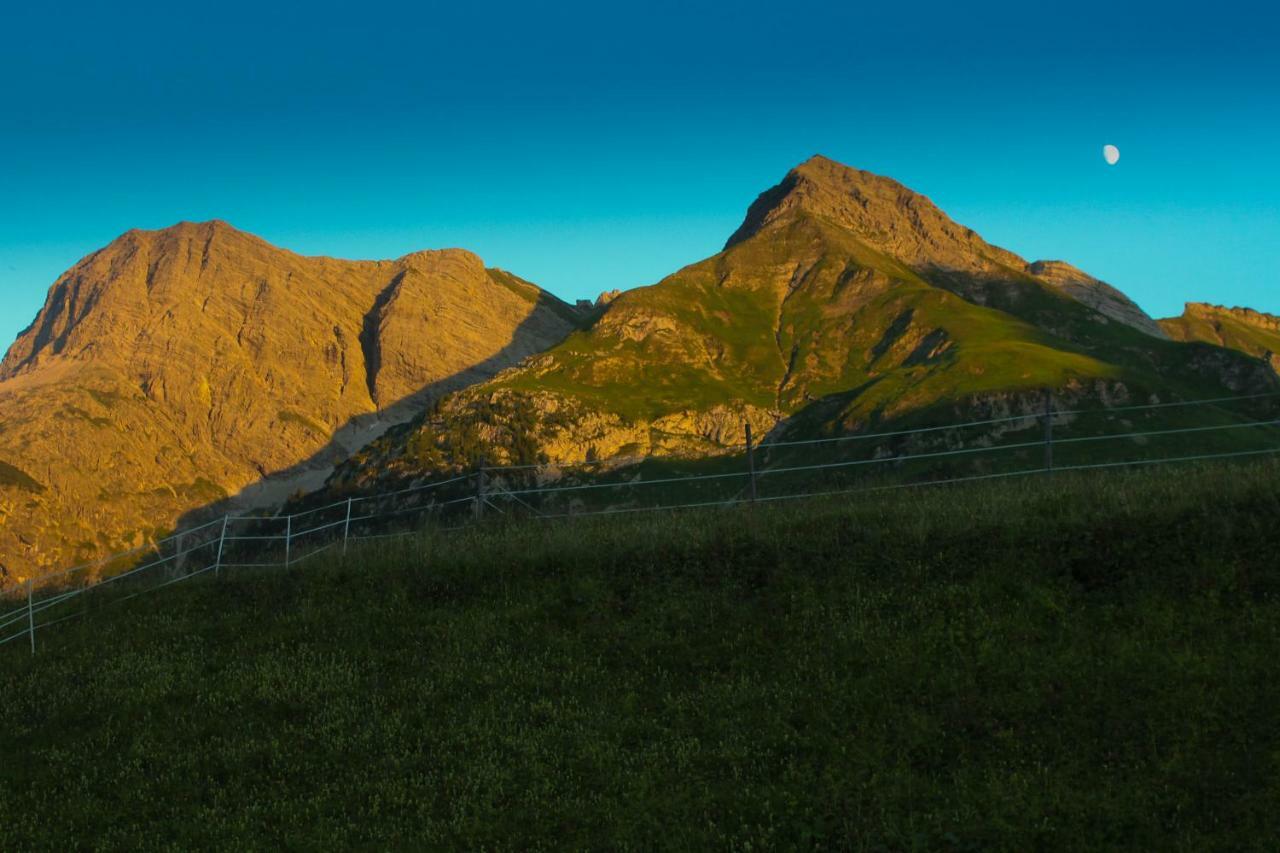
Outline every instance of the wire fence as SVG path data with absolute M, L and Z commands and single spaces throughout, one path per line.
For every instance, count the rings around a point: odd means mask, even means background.
M 778 502 L 1066 472 L 1263 457 L 1280 453 L 1280 392 L 1199 400 L 1058 410 L 1046 393 L 1043 408 L 948 424 L 753 443 L 750 425 L 744 425 L 745 443 L 717 445 L 718 455 L 696 459 L 652 456 L 626 465 L 609 460 L 569 464 L 476 465 L 473 471 L 376 494 L 358 495 L 283 515 L 225 515 L 142 546 L 26 581 L 19 597 L 0 597 L 0 646 L 26 640 L 34 655 L 39 631 L 177 583 L 230 571 L 295 567 L 326 553 L 346 553 L 353 543 L 413 535 L 426 527 L 449 532 L 497 517 L 537 521 Z

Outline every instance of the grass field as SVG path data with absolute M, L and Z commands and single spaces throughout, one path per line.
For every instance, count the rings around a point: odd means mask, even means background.
M 47 629 L 34 659 L 20 642 L 0 648 L 0 849 L 372 848 L 557 849 L 1153 850 L 1272 849 L 1280 830 L 1280 465 L 1256 464 L 1045 478 L 882 493 L 853 500 L 513 526 L 427 535 L 284 571 L 226 573 L 118 604 L 103 597 L 87 617 Z

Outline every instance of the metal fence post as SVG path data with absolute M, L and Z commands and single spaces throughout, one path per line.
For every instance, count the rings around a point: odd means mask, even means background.
M 745 422 L 745 431 L 747 458 L 749 478 L 749 498 L 751 503 L 754 504 L 757 498 L 757 486 L 754 447 L 752 437 L 752 430 L 750 422 Z
M 479 521 L 483 518 L 486 484 L 486 461 L 484 457 L 480 457 L 477 475 L 477 483 L 474 510 L 475 520 Z
M 291 548 L 292 522 L 293 515 L 286 516 L 287 525 L 286 530 L 286 542 L 285 567 L 288 568 L 291 562 Z
M 1050 389 L 1045 389 L 1044 394 L 1044 470 L 1051 473 L 1054 467 L 1053 444 L 1053 410 L 1052 395 Z
M 27 582 L 28 602 L 28 616 L 29 630 L 31 654 L 34 656 L 36 650 L 34 614 L 33 603 L 34 578 L 29 578 Z
M 215 565 L 215 576 L 220 576 L 220 570 L 222 562 L 226 537 L 230 515 L 224 515 L 224 519 L 221 531 Z
M 349 497 L 347 503 L 343 539 L 343 555 L 347 554 L 349 538 L 349 532 L 352 519 L 352 514 L 354 498 Z

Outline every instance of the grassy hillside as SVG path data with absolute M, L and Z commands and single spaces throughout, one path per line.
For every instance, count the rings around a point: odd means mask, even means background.
M 1252 464 L 904 491 L 841 502 L 488 529 L 410 540 L 287 572 L 225 574 L 219 581 L 188 583 L 48 629 L 33 660 L 18 643 L 0 649 L 0 848 L 372 847 L 979 850 L 984 849 L 1266 849 L 1279 830 L 1280 583 L 1279 466 Z
M 689 460 L 717 456 L 743 441 L 744 421 L 761 437 L 782 424 L 788 439 L 818 432 L 852 432 L 938 413 L 965 420 L 964 410 L 1000 404 L 1022 406 L 1046 387 L 1075 408 L 1097 406 L 1102 393 L 1128 400 L 1213 398 L 1276 389 L 1276 375 L 1254 359 L 1205 342 L 1160 339 L 1112 320 L 1022 270 L 987 258 L 974 271 L 908 264 L 875 247 L 873 239 L 820 214 L 797 209 L 711 258 L 682 269 L 656 285 L 624 292 L 590 325 L 518 367 L 448 398 L 410 425 L 369 445 L 339 469 L 329 485 L 371 492 L 391 490 L 396 482 L 451 471 L 486 457 L 491 464 L 561 463 L 647 457 Z
M 476 392 L 481 395 L 495 388 L 553 392 L 632 419 L 651 419 L 685 409 L 700 410 L 731 400 L 792 414 L 816 400 L 847 393 L 856 398 L 863 419 L 879 412 L 902 413 L 995 392 L 1064 387 L 1075 381 L 1120 380 L 1142 388 L 1173 388 L 1206 397 L 1223 391 L 1223 376 L 1236 367 L 1234 356 L 1201 344 L 1160 340 L 1106 318 L 1021 271 L 1001 268 L 984 278 L 936 270 L 916 272 L 818 215 L 797 215 L 786 222 L 677 273 L 657 285 L 623 293 L 595 327 L 573 335 L 541 357 L 534 367 L 509 372 Z M 958 296 L 980 294 L 979 304 Z
M 1159 321 L 1162 327 L 1174 340 L 1207 342 L 1271 361 L 1273 365 L 1280 364 L 1274 357 L 1280 350 L 1280 318 L 1244 309 L 1232 309 L 1207 305 L 1189 305 L 1182 316 Z
M 492 383 L 492 387 L 555 392 L 634 419 L 655 418 L 684 409 L 701 410 L 730 399 L 789 413 L 827 394 L 875 385 L 867 406 L 872 409 L 916 390 L 906 408 L 985 391 L 1061 386 L 1071 378 L 1115 378 L 1129 375 L 1125 368 L 1095 359 L 1073 345 L 1007 313 L 971 303 L 924 280 L 908 268 L 816 216 L 797 216 L 794 220 L 681 271 L 655 286 L 623 293 L 594 329 L 576 334 L 547 353 L 534 368 L 513 372 Z M 1075 302 L 1037 287 L 1060 314 L 1089 313 Z M 1111 332 L 1123 338 L 1141 335 L 1128 329 Z

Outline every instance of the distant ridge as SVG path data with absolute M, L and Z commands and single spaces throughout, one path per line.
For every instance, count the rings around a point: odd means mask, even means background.
M 1174 339 L 1184 341 L 1199 341 L 1218 345 L 1242 352 L 1263 360 L 1280 374 L 1280 317 L 1247 308 L 1231 308 L 1203 303 L 1187 303 L 1181 317 L 1161 320 L 1159 325 Z

